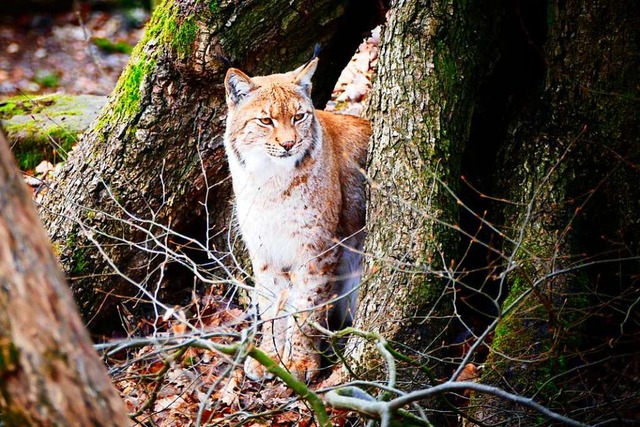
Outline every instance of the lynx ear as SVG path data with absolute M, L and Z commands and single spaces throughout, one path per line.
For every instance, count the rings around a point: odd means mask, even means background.
M 230 68 L 227 72 L 225 79 L 225 87 L 229 106 L 235 106 L 252 91 L 257 88 L 257 87 L 250 77 L 240 70 L 235 68 Z
M 311 94 L 311 90 L 312 86 L 311 79 L 316 69 L 318 62 L 318 58 L 315 58 L 310 61 L 297 69 L 293 71 L 294 79 L 294 83 L 301 87 L 306 93 L 309 97 Z

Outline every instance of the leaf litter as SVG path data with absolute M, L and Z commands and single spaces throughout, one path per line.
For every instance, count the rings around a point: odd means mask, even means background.
M 253 381 L 245 377 L 241 361 L 200 347 L 188 347 L 190 336 L 188 329 L 176 326 L 173 318 L 155 325 L 158 344 L 148 344 L 134 351 L 108 359 L 114 383 L 123 398 L 130 413 L 137 413 L 132 422 L 132 426 L 154 425 L 165 426 L 281 426 L 286 427 L 315 425 L 312 413 L 304 401 L 299 399 L 287 386 L 277 379 L 266 381 Z M 200 306 L 189 311 L 199 313 L 188 320 L 191 325 L 197 325 L 199 334 L 211 332 L 210 341 L 220 344 L 229 344 L 240 337 L 243 330 L 250 327 L 246 312 L 212 291 L 192 304 Z M 342 411 L 330 412 L 335 426 L 348 426 L 349 413 Z M 185 337 L 180 345 L 174 339 L 171 345 L 160 344 L 162 337 Z

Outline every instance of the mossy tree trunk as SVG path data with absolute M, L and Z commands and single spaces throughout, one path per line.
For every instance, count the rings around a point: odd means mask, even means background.
M 0 417 L 6 426 L 125 426 L 129 424 L 124 405 L 113 387 L 84 328 L 64 279 L 60 271 L 23 180 L 14 162 L 5 135 L 0 131 Z
M 188 296 L 194 278 L 174 265 L 190 247 L 182 237 L 166 231 L 166 227 L 199 240 L 206 249 L 194 250 L 188 255 L 215 264 L 211 257 L 228 258 L 227 227 L 230 210 L 230 189 L 222 145 L 225 110 L 223 79 L 227 66 L 223 58 L 253 75 L 292 69 L 309 59 L 317 42 L 323 49 L 314 89 L 318 102 L 326 101 L 338 75 L 378 16 L 377 2 L 336 0 L 290 2 L 277 0 L 261 1 L 228 1 L 165 0 L 156 7 L 143 39 L 136 48 L 106 107 L 70 158 L 56 187 L 49 194 L 40 211 L 69 279 L 81 311 L 93 329 L 114 329 L 115 303 L 138 293 L 138 288 L 117 274 L 115 270 L 154 294 L 168 282 Z M 233 279 L 226 275 L 209 277 L 212 281 Z M 168 258 L 166 246 L 176 253 Z
M 638 418 L 638 368 L 637 337 L 640 330 L 640 313 L 637 305 L 640 246 L 640 118 L 638 114 L 640 7 L 635 2 L 591 0 L 584 2 L 550 1 L 538 25 L 547 28 L 546 41 L 538 53 L 545 70 L 544 80 L 515 116 L 498 163 L 503 196 L 517 203 L 505 211 L 514 241 L 504 251 L 513 254 L 512 272 L 506 277 L 511 289 L 503 307 L 507 310 L 496 331 L 491 354 L 485 366 L 484 381 L 533 398 L 554 409 L 591 424 L 613 419 L 612 425 L 626 425 L 625 420 Z M 523 409 L 485 396 L 475 396 L 476 416 L 491 424 L 507 425 L 550 425 Z
M 452 302 L 454 283 L 448 273 L 457 269 L 459 240 L 458 225 L 459 206 L 452 194 L 458 191 L 463 148 L 466 144 L 479 82 L 491 67 L 495 54 L 493 44 L 499 19 L 494 2 L 484 3 L 481 8 L 465 2 L 445 1 L 424 2 L 413 0 L 392 3 L 382 35 L 378 69 L 369 105 L 373 128 L 368 171 L 371 181 L 366 251 L 369 255 L 369 275 L 361 290 L 362 295 L 356 318 L 358 328 L 379 333 L 397 350 L 412 358 L 416 364 L 398 364 L 398 386 L 406 390 L 421 388 L 451 374 L 452 367 L 445 360 L 449 355 L 442 345 L 448 341 L 454 312 Z M 386 365 L 375 347 L 356 339 L 350 344 L 354 349 L 353 362 L 357 372 L 369 379 L 385 380 Z M 441 408 L 440 404 L 432 402 L 426 407 Z

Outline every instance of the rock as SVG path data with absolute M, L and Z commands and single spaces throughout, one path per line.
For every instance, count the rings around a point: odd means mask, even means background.
M 67 95 L 56 94 L 43 96 L 19 96 L 0 101 L 0 120 L 12 145 L 12 151 L 20 166 L 23 170 L 32 169 L 45 160 L 54 163 L 64 159 L 66 154 L 77 141 L 79 136 L 88 129 L 91 123 L 97 116 L 100 110 L 106 103 L 107 98 L 103 96 L 85 95 Z

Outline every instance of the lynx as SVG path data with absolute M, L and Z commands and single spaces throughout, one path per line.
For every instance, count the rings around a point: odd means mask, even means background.
M 361 252 L 364 235 L 365 211 L 364 179 L 362 174 L 371 127 L 365 119 L 315 110 L 311 100 L 311 80 L 319 60 L 315 59 L 291 72 L 251 78 L 238 69 L 229 68 L 225 80 L 228 114 L 224 141 L 233 183 L 236 220 L 252 262 L 255 279 L 253 302 L 262 321 L 261 348 L 299 379 L 309 381 L 316 375 L 320 367 L 319 338 L 313 322 L 326 326 L 331 322 L 348 325 L 355 307 L 356 288 L 361 278 Z M 266 369 L 252 359 L 246 359 L 245 368 L 246 375 L 253 380 L 272 378 Z

